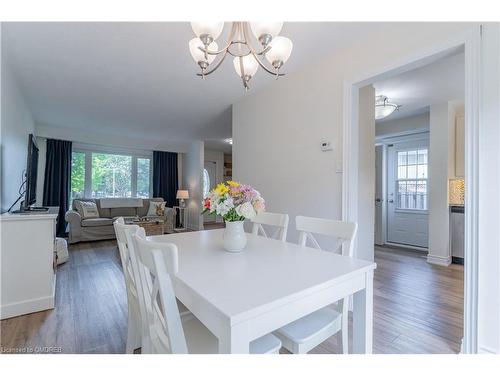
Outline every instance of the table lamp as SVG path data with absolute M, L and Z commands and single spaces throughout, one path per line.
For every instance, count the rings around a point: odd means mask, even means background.
M 179 206 L 183 208 L 185 208 L 185 199 L 189 199 L 189 194 L 188 190 L 178 190 L 176 196 L 176 198 L 180 200 Z

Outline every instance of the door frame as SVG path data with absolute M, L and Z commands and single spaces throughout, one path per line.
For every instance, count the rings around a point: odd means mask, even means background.
M 426 65 L 444 56 L 452 49 L 465 48 L 465 99 L 466 143 L 465 149 L 466 161 L 466 167 L 465 176 L 467 185 L 465 227 L 464 305 L 464 333 L 462 347 L 462 353 L 478 353 L 478 347 L 478 257 L 479 244 L 478 239 L 479 176 L 478 174 L 479 146 L 481 71 L 481 25 L 473 25 L 469 31 L 436 46 L 420 51 L 382 69 L 375 71 L 366 71 L 358 78 L 344 81 L 343 94 L 343 166 L 342 189 L 342 220 L 358 222 L 358 185 L 359 143 L 360 137 L 358 117 L 359 113 L 358 102 L 359 89 L 381 78 Z M 355 242 L 355 254 L 357 250 Z

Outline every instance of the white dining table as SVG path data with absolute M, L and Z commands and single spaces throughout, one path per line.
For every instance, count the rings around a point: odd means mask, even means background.
M 178 248 L 179 269 L 173 280 L 176 297 L 219 339 L 219 353 L 248 353 L 250 342 L 287 324 L 353 294 L 353 353 L 372 353 L 373 312 L 373 274 L 376 264 L 368 261 L 355 259 L 328 252 L 249 234 L 246 248 L 241 253 L 229 253 L 223 249 L 223 229 L 212 230 L 153 236 L 147 238 L 156 241 L 175 243 Z

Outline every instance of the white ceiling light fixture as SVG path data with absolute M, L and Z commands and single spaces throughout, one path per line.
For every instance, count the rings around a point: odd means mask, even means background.
M 280 72 L 281 67 L 286 63 L 290 56 L 293 48 L 292 40 L 279 35 L 283 26 L 283 22 L 233 22 L 228 39 L 223 48 L 219 50 L 215 40 L 222 34 L 224 22 L 191 22 L 192 28 L 197 37 L 189 41 L 190 52 L 194 60 L 199 66 L 202 72 L 196 74 L 203 78 L 218 69 L 228 54 L 234 57 L 233 64 L 237 74 L 241 78 L 245 90 L 249 89 L 248 83 L 258 70 L 259 66 L 277 79 L 285 74 Z M 258 50 L 253 47 L 250 38 L 250 31 L 261 46 Z M 271 67 L 264 65 L 264 57 L 268 61 Z
M 378 95 L 377 97 L 376 95 L 375 106 L 375 119 L 377 120 L 382 119 L 390 115 L 395 111 L 399 109 L 401 106 L 390 102 L 388 98 L 386 96 L 382 95 Z

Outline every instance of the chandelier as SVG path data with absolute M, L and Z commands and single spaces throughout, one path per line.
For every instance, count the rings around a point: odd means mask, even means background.
M 191 55 L 202 71 L 196 74 L 203 79 L 218 69 L 228 54 L 234 57 L 233 64 L 236 72 L 241 79 L 245 90 L 249 90 L 249 82 L 258 70 L 259 66 L 268 73 L 278 78 L 284 74 L 279 71 L 289 58 L 292 50 L 293 44 L 291 40 L 279 35 L 283 25 L 283 22 L 232 22 L 229 38 L 220 50 L 216 40 L 221 34 L 224 26 L 224 22 L 192 22 L 191 26 L 196 36 L 188 42 Z M 250 29 L 257 42 L 261 45 L 257 49 L 252 46 L 250 35 Z M 265 59 L 270 65 L 266 66 Z
M 375 101 L 375 119 L 377 120 L 382 119 L 390 115 L 401 107 L 401 105 L 396 105 L 398 104 L 391 103 L 387 97 L 383 95 L 377 95 Z

